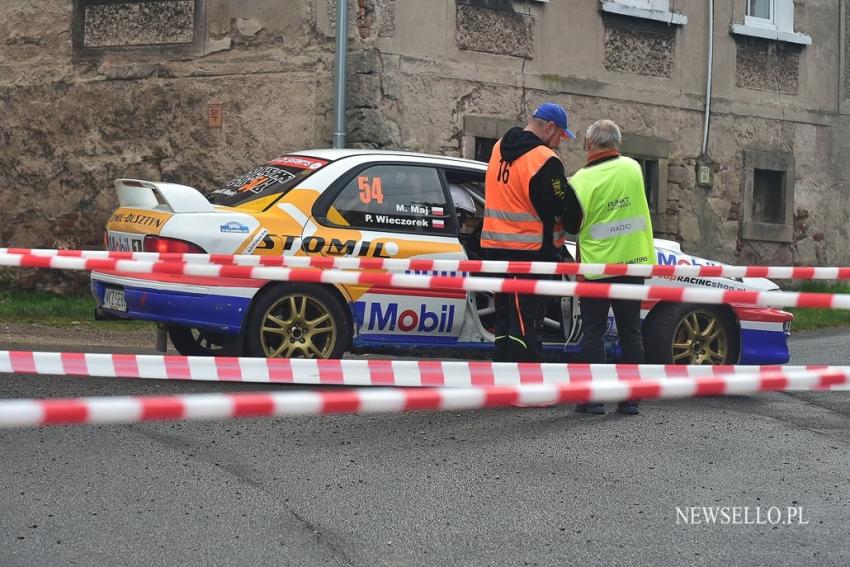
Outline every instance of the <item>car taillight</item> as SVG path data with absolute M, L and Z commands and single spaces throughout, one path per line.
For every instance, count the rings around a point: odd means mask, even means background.
M 169 253 L 206 253 L 203 249 L 192 243 L 176 239 L 147 235 L 144 239 L 144 252 Z

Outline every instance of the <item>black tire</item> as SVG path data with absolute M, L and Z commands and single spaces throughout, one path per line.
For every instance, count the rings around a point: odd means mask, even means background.
M 643 328 L 645 359 L 648 363 L 665 364 L 694 364 L 707 365 L 736 364 L 739 356 L 740 341 L 738 327 L 734 318 L 726 309 L 720 307 L 695 304 L 662 304 L 653 309 Z
M 352 328 L 342 304 L 332 292 L 319 285 L 285 283 L 267 288 L 257 299 L 252 306 L 245 333 L 245 351 L 248 356 L 267 357 L 340 358 L 349 347 L 352 337 Z
M 167 331 L 172 344 L 179 354 L 186 356 L 228 356 L 233 354 L 233 344 L 234 338 L 210 331 L 194 328 L 174 326 L 168 326 Z

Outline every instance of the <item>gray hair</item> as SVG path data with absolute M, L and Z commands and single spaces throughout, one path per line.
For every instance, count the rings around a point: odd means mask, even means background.
M 618 149 L 622 141 L 622 136 L 619 128 L 613 121 L 604 119 L 595 122 L 586 130 L 586 141 L 591 145 L 599 148 L 614 149 Z

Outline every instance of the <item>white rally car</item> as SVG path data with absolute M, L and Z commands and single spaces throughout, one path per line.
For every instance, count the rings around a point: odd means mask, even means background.
M 480 259 L 479 241 L 486 163 L 413 153 L 361 150 L 309 150 L 281 157 L 251 170 L 206 195 L 193 188 L 176 184 L 131 180 L 115 181 L 120 205 L 105 226 L 110 250 L 272 255 L 308 255 L 413 258 Z M 166 326 L 173 344 L 183 355 L 220 354 L 278 357 L 341 357 L 346 351 L 404 348 L 452 350 L 492 349 L 492 295 L 454 291 L 432 291 L 175 276 L 131 276 L 95 271 L 90 282 L 100 316 L 148 320 Z M 791 314 L 770 308 L 644 302 L 642 314 L 648 361 L 690 364 L 777 364 L 787 362 Z M 576 299 L 552 298 L 545 321 L 544 347 L 547 351 L 580 354 L 581 325 Z M 701 286 L 721 289 L 770 290 L 779 288 L 766 278 L 678 278 L 649 279 L 651 285 Z M 674 241 L 656 240 L 658 264 L 708 264 L 712 262 L 683 253 Z M 616 329 L 612 320 L 608 343 L 616 354 Z M 567 243 L 568 253 L 574 254 L 574 244 Z

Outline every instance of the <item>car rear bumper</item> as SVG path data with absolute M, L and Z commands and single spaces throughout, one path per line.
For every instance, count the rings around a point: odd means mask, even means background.
M 240 333 L 253 296 L 259 288 L 204 285 L 175 284 L 170 282 L 131 278 L 93 272 L 91 280 L 91 289 L 99 311 L 104 314 L 124 318 L 150 321 L 165 324 L 198 328 L 235 336 Z M 104 308 L 104 295 L 108 288 L 123 290 L 127 311 Z

